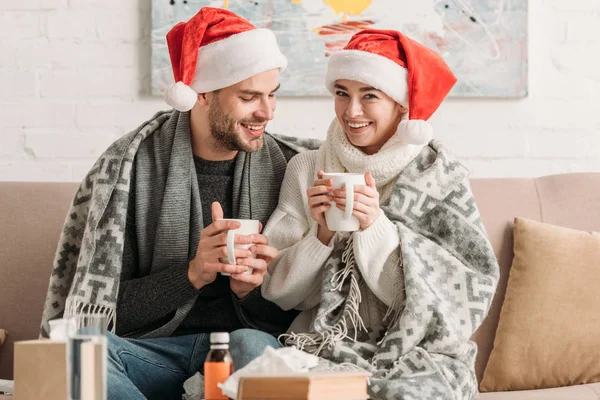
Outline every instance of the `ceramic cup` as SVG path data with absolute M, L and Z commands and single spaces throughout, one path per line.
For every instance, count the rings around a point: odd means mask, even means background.
M 227 235 L 227 258 L 220 259 L 221 263 L 226 263 L 232 265 L 236 265 L 236 259 L 234 249 L 239 248 L 246 249 L 250 248 L 253 244 L 234 244 L 236 234 L 247 235 L 255 234 L 259 233 L 260 222 L 258 220 L 238 219 L 220 219 L 227 221 L 234 221 L 239 222 L 241 226 L 239 228 L 228 230 Z M 244 274 L 251 274 L 254 269 L 250 268 Z M 230 274 L 225 272 L 221 272 L 222 275 L 229 276 Z M 254 254 L 251 258 L 255 258 Z
M 331 179 L 332 183 L 333 189 L 340 189 L 345 185 L 346 197 L 346 206 L 345 211 L 338 209 L 334 201 L 331 202 L 332 207 L 325 212 L 325 217 L 329 231 L 356 231 L 360 229 L 360 224 L 358 220 L 352 213 L 354 206 L 354 185 L 366 185 L 365 181 L 364 174 L 358 173 L 324 173 L 323 179 Z

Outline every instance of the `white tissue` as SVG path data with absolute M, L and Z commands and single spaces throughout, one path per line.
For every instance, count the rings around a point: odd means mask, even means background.
M 58 341 L 67 342 L 68 338 L 74 336 L 76 332 L 76 322 L 74 318 L 62 318 L 62 319 L 49 320 L 50 330 L 49 337 L 51 341 Z
M 184 382 L 184 386 L 185 394 L 181 395 L 183 400 L 204 400 L 204 379 L 200 372 L 196 372 L 193 376 L 189 378 Z
M 0 379 L 0 394 L 4 393 L 5 394 L 13 394 L 14 392 L 14 381 L 4 380 Z
M 279 348 L 275 350 L 268 345 L 261 356 L 255 359 L 243 368 L 238 370 L 227 379 L 224 383 L 219 385 L 224 395 L 234 399 L 237 398 L 238 385 L 241 378 L 247 376 L 268 376 L 285 374 L 303 372 L 307 372 L 310 368 L 314 367 L 318 364 L 319 358 L 315 356 L 292 347 Z

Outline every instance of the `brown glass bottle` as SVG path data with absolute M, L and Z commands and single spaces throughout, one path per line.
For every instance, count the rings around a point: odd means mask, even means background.
M 204 364 L 205 400 L 226 400 L 227 396 L 223 395 L 221 390 L 218 386 L 218 383 L 222 383 L 232 374 L 234 369 L 233 360 L 229 350 L 229 334 L 225 332 L 216 332 L 210 334 L 211 349 L 208 353 Z
M 222 362 L 231 364 L 232 372 L 233 374 L 233 362 L 232 357 L 228 349 L 211 349 L 207 355 L 205 362 Z

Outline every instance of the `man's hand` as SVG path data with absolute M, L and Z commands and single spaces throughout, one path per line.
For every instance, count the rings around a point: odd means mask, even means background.
M 268 238 L 261 234 L 248 235 L 252 238 L 253 246 L 249 249 L 257 258 L 248 258 L 238 259 L 238 264 L 253 268 L 252 274 L 245 274 L 241 273 L 231 274 L 230 279 L 230 287 L 239 299 L 243 298 L 254 289 L 262 284 L 269 264 L 278 255 L 278 251 L 275 247 L 268 246 Z M 262 232 L 262 224 L 260 229 Z
M 197 250 L 196 257 L 189 263 L 188 272 L 188 277 L 193 286 L 198 289 L 215 281 L 217 272 L 226 272 L 232 274 L 239 274 L 247 271 L 248 267 L 244 265 L 232 265 L 221 263 L 218 258 L 227 259 L 227 231 L 231 229 L 236 229 L 240 227 L 239 222 L 233 221 L 221 221 L 217 219 L 223 218 L 223 213 L 222 208 L 218 202 L 212 203 L 212 224 L 202 230 Z M 236 258 L 247 258 L 252 256 L 251 250 L 241 249 L 235 249 L 235 254 Z M 252 244 L 250 236 L 242 235 L 236 235 L 235 244 Z

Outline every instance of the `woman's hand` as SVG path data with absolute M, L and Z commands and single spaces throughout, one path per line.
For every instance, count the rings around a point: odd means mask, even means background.
M 322 243 L 327 245 L 335 233 L 331 231 L 327 228 L 324 212 L 331 208 L 330 202 L 334 199 L 330 192 L 333 190 L 331 179 L 323 179 L 324 171 L 320 170 L 317 174 L 318 179 L 314 182 L 313 186 L 307 189 L 308 202 L 311 210 L 311 215 L 318 225 L 317 237 Z
M 376 188 L 375 181 L 371 173 L 367 172 L 365 175 L 365 179 L 366 185 L 354 185 L 354 202 L 352 215 L 358 219 L 360 224 L 360 230 L 363 231 L 373 224 L 381 212 L 379 201 L 379 194 Z M 337 189 L 333 192 L 335 204 L 340 210 L 345 211 L 346 199 L 346 194 L 345 187 L 341 189 Z
M 327 227 L 324 212 L 331 208 L 330 202 L 334 199 L 330 192 L 333 190 L 331 179 L 323 179 L 324 171 L 320 170 L 317 174 L 318 179 L 314 182 L 313 186 L 307 189 L 308 202 L 311 209 L 311 216 L 316 221 L 319 226 Z

